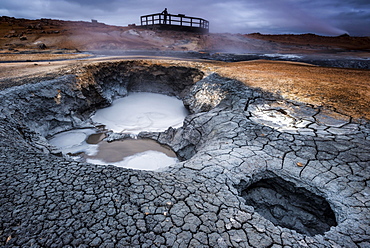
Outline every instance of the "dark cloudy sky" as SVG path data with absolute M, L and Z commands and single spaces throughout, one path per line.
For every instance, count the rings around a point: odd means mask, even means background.
M 141 15 L 161 12 L 166 6 L 171 14 L 185 14 L 189 16 L 201 17 L 210 21 L 211 32 L 249 33 L 256 32 L 273 34 L 280 33 L 313 33 L 325 35 L 339 35 L 345 33 L 356 36 L 370 36 L 370 0 L 180 0 L 48 0 L 0 0 L 0 16 L 8 16 L 33 19 L 45 18 L 88 21 L 95 19 L 106 24 L 126 26 L 131 23 L 139 24 Z

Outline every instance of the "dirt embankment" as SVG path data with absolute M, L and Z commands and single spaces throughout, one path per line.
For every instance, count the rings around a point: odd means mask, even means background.
M 100 23 L 52 20 L 48 19 L 33 20 L 19 19 L 8 17 L 0 17 L 0 49 L 9 52 L 20 52 L 32 49 L 35 52 L 44 52 L 53 49 L 61 49 L 65 51 L 121 50 L 171 50 L 179 51 L 196 50 L 202 47 L 202 37 L 197 34 L 182 32 L 158 31 L 147 30 L 137 27 L 125 27 L 113 26 Z

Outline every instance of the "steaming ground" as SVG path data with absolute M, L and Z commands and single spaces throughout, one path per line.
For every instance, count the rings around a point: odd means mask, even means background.
M 7 17 L 0 17 L 0 61 L 30 61 L 66 58 L 66 53 L 75 53 L 80 55 L 74 57 L 83 57 L 87 54 L 78 54 L 82 51 L 97 54 L 115 54 L 125 52 L 140 51 L 163 52 L 210 52 L 214 53 L 221 52 L 245 54 L 257 53 L 262 54 L 280 53 L 285 54 L 304 54 L 323 53 L 327 55 L 333 55 L 333 53 L 348 53 L 352 56 L 368 57 L 364 52 L 370 50 L 370 39 L 366 37 L 353 37 L 347 36 L 325 37 L 312 34 L 296 35 L 262 35 L 258 33 L 252 34 L 211 33 L 203 35 L 191 33 L 161 30 L 150 30 L 137 27 L 127 27 L 111 26 L 100 23 L 76 22 L 45 19 L 37 20 L 18 19 Z M 39 56 L 32 56 L 35 52 Z
M 64 154 L 75 155 L 81 155 L 82 152 L 87 162 L 95 164 L 106 165 L 111 164 L 120 167 L 144 170 L 157 170 L 178 162 L 175 153 L 153 141 L 149 140 L 131 140 L 117 141 L 109 143 L 105 141 L 89 142 L 92 136 L 97 134 L 98 131 L 93 129 L 81 129 L 77 130 L 72 130 L 55 135 L 50 141 L 51 144 L 61 149 Z M 141 92 L 143 93 L 131 93 L 127 96 L 123 98 L 115 100 L 110 107 L 98 110 L 92 119 L 97 125 L 104 125 L 107 130 L 117 133 L 123 133 L 135 135 L 143 131 L 152 132 L 159 132 L 167 130 L 170 127 L 176 128 L 181 127 L 184 119 L 188 113 L 181 100 L 174 97 L 158 94 Z

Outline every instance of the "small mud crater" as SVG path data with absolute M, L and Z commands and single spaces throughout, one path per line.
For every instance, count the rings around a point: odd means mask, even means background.
M 331 227 L 337 225 L 335 216 L 329 204 L 324 198 L 313 193 L 302 187 L 298 187 L 293 183 L 285 180 L 280 177 L 276 177 L 262 179 L 244 188 L 243 183 L 238 185 L 239 193 L 245 200 L 247 205 L 253 206 L 258 213 L 276 225 L 294 230 L 299 233 L 311 236 L 319 234 L 323 234 L 328 231 Z

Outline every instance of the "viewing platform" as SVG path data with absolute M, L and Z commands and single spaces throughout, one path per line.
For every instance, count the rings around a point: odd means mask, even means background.
M 152 29 L 174 30 L 181 31 L 185 31 L 199 33 L 209 33 L 209 22 L 206 20 L 201 18 L 193 17 L 186 16 L 182 14 L 175 15 L 171 14 L 155 13 L 157 14 L 153 14 L 141 16 L 141 26 L 145 28 Z

